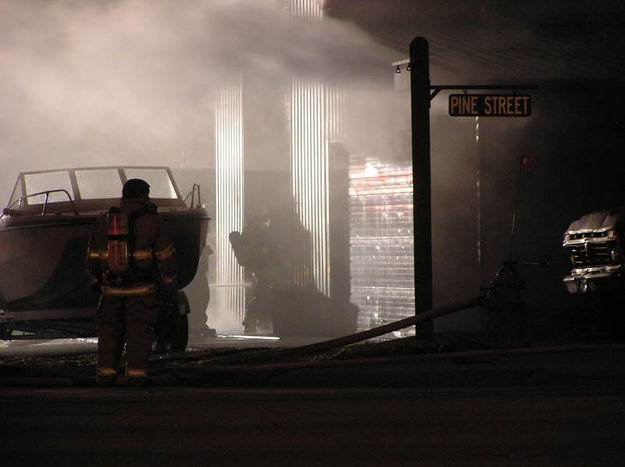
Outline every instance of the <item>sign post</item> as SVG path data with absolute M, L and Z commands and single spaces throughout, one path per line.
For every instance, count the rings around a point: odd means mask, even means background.
M 433 309 L 432 261 L 431 236 L 431 187 L 430 164 L 430 91 L 428 45 L 426 39 L 419 37 L 411 42 L 410 46 L 412 129 L 412 163 L 413 185 L 413 232 L 415 304 L 415 315 Z M 432 320 L 416 325 L 415 329 L 417 337 L 428 339 L 433 338 L 433 323 Z
M 430 124 L 430 101 L 443 90 L 462 90 L 465 94 L 451 94 L 449 100 L 449 116 L 520 117 L 531 116 L 531 98 L 527 95 L 516 95 L 516 90 L 537 88 L 530 85 L 453 85 L 431 86 L 429 76 L 429 56 L 427 39 L 418 36 L 410 44 L 410 57 L 407 70 L 411 71 L 410 79 L 411 101 L 412 140 L 413 200 L 413 226 L 415 305 L 415 315 L 433 309 L 431 209 Z M 417 324 L 415 329 L 417 337 L 428 339 L 433 338 L 433 324 L 431 320 L 425 323 Z M 514 91 L 512 95 L 496 94 L 466 94 L 470 90 L 501 90 Z M 407 62 L 403 61 L 392 64 L 396 67 L 396 73 L 401 73 L 401 66 Z

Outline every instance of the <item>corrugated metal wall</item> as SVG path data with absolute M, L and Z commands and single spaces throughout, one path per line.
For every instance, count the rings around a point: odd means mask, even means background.
M 243 114 L 241 78 L 237 78 L 222 86 L 218 91 L 215 107 L 216 173 L 216 212 L 215 219 L 216 243 L 216 287 L 213 287 L 211 302 L 215 317 L 211 320 L 212 325 L 222 330 L 235 331 L 241 329 L 245 306 L 245 288 L 239 285 L 244 282 L 243 268 L 238 265 L 228 238 L 230 232 L 243 230 L 244 176 Z
M 338 138 L 340 130 L 340 93 L 324 82 L 297 77 L 293 77 L 290 95 L 289 106 L 291 125 L 291 188 L 299 220 L 304 228 L 310 233 L 309 238 L 298 237 L 295 249 L 298 253 L 294 258 L 294 282 L 300 285 L 313 286 L 326 295 L 330 295 L 330 256 L 329 233 L 331 227 L 329 223 L 329 172 L 330 168 L 329 151 L 329 143 Z M 323 2 L 316 0 L 288 0 L 287 5 L 292 16 L 302 16 L 320 20 L 323 18 Z
M 292 16 L 307 17 L 317 19 L 323 19 L 323 8 L 324 0 L 286 0 L 286 4 Z
M 340 99 L 338 92 L 323 83 L 294 78 L 292 84 L 290 108 L 291 118 L 291 187 L 296 207 L 297 214 L 302 225 L 310 234 L 309 239 L 305 239 L 310 245 L 299 244 L 294 247 L 296 251 L 305 253 L 305 255 L 296 255 L 294 267 L 295 282 L 301 285 L 313 285 L 326 296 L 330 294 L 329 219 L 329 144 L 336 136 L 339 127 L 338 110 Z

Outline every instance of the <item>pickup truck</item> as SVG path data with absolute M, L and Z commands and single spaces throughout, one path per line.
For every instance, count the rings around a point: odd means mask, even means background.
M 622 239 L 625 234 L 625 208 L 617 208 L 592 212 L 571 223 L 564 235 L 563 246 L 570 259 L 572 268 L 569 274 L 563 280 L 569 292 L 573 294 L 592 292 L 617 291 L 622 290 L 625 283 L 624 278 L 625 258 L 622 247 Z
M 607 337 L 625 340 L 625 258 L 623 247 L 625 232 L 625 207 L 597 211 L 590 213 L 571 223 L 564 235 L 563 246 L 571 261 L 571 271 L 563 280 L 570 294 L 592 297 L 596 315 L 596 326 L 598 337 Z

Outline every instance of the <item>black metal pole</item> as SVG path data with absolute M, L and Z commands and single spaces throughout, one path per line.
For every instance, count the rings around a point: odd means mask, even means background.
M 428 44 L 425 38 L 417 37 L 410 44 L 411 92 L 413 197 L 415 307 L 415 316 L 433 308 L 432 275 L 431 222 L 431 183 L 430 160 L 430 90 Z M 431 339 L 433 335 L 433 323 L 429 322 L 417 324 L 415 328 L 417 336 L 422 338 Z

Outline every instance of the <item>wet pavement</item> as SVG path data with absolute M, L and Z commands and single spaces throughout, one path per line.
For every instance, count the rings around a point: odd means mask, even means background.
M 621 465 L 625 452 L 625 345 L 613 341 L 507 349 L 448 349 L 416 345 L 416 340 L 370 342 L 318 354 L 299 355 L 298 350 L 319 340 L 307 339 L 286 341 L 229 336 L 193 339 L 187 353 L 152 357 L 154 387 L 140 389 L 126 387 L 122 378 L 114 388 L 93 388 L 96 341 L 82 340 L 2 343 L 0 350 L 0 415 L 3 425 L 3 461 L 10 465 L 326 465 L 546 466 Z
M 80 388 L 0 388 L 0 411 L 3 424 L 3 462 L 7 465 L 134 465 L 178 465 L 357 466 L 620 466 L 625 455 L 625 398 L 623 393 L 585 388 L 437 388 L 305 388 L 301 389 L 157 387 L 145 390 Z
M 152 355 L 151 372 L 155 386 L 240 387 L 500 387 L 600 386 L 607 388 L 625 387 L 625 344 L 614 342 L 599 342 L 504 349 L 448 349 L 422 345 L 414 339 L 369 342 L 318 352 L 312 351 L 321 338 L 279 339 L 229 335 L 225 336 L 192 338 L 187 352 L 170 355 Z M 96 339 L 67 339 L 47 341 L 22 341 L 2 342 L 0 349 L 0 385 L 5 387 L 16 386 L 92 386 L 95 364 Z M 122 387 L 125 381 L 121 377 L 118 383 Z
M 68 355 L 95 352 L 97 347 L 97 338 L 54 339 L 0 341 L 0 362 L 5 359 L 13 358 L 39 356 Z M 188 350 L 193 351 L 210 349 L 229 348 L 243 349 L 248 348 L 268 348 L 300 346 L 323 340 L 323 338 L 294 338 L 282 339 L 272 336 L 250 336 L 235 334 L 220 334 L 216 336 L 190 336 Z

